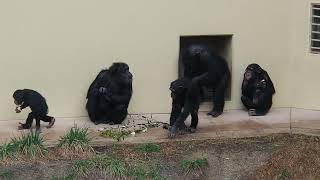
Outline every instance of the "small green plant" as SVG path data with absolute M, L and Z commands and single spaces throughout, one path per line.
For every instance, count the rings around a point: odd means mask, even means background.
M 94 152 L 93 148 L 90 145 L 91 140 L 89 137 L 88 128 L 84 128 L 72 127 L 69 132 L 62 137 L 60 138 L 58 146 L 62 150 L 64 154 L 70 155 L 74 154 L 73 155 L 79 156 L 90 153 L 89 154 Z
M 137 145 L 135 149 L 138 151 L 145 152 L 145 153 L 160 152 L 161 150 L 161 146 L 157 144 L 153 143 L 146 143 L 144 144 L 139 144 L 138 147 Z
M 150 179 L 155 180 L 163 180 L 167 179 L 161 176 L 161 172 L 162 172 L 164 168 L 163 167 L 159 165 L 155 166 L 151 166 L 151 167 L 144 165 L 135 165 L 129 169 L 128 176 L 138 180 L 146 180 Z
M 16 158 L 21 155 L 25 156 L 38 157 L 43 157 L 47 154 L 47 150 L 44 146 L 44 141 L 42 137 L 39 133 L 33 132 L 31 132 L 27 134 L 22 134 L 22 136 L 18 137 L 11 138 L 10 142 L 3 144 L 0 148 L 0 156 L 1 160 L 6 160 L 10 158 Z
M 288 170 L 287 169 L 283 169 L 282 172 L 281 170 L 278 176 L 278 179 L 282 180 L 286 180 L 290 178 L 289 177 L 290 175 Z
M 0 147 L 0 159 L 3 160 L 7 160 L 9 158 L 15 157 L 15 156 L 18 152 L 19 151 L 19 147 L 18 144 L 11 142 L 7 143 L 6 143 L 1 146 Z
M 31 132 L 27 134 L 23 134 L 20 138 L 12 140 L 13 144 L 15 144 L 20 147 L 20 152 L 21 150 L 22 154 L 27 155 L 33 157 L 39 156 L 44 157 L 47 152 L 48 152 L 46 148 L 44 146 L 44 141 L 42 137 L 39 133 L 35 132 Z
M 183 160 L 181 161 L 181 165 L 184 171 L 188 173 L 192 171 L 200 171 L 201 174 L 202 172 L 202 170 L 201 170 L 204 166 L 208 164 L 208 162 L 206 158 L 201 158 L 203 159 L 189 160 Z
M 13 180 L 14 178 L 13 179 L 14 175 L 13 177 L 13 172 L 9 171 L 2 171 L 4 172 L 0 172 L 0 179 L 9 180 Z
M 119 141 L 123 140 L 130 135 L 131 132 L 127 130 L 119 129 L 115 130 L 117 129 L 107 129 L 109 130 L 102 131 L 100 134 L 100 136 L 104 137 L 108 137 L 113 139 L 119 142 Z

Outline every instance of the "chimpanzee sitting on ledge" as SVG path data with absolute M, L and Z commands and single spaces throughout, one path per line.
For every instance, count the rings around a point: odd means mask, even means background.
M 169 132 L 170 130 L 169 137 L 174 138 L 179 131 L 186 131 L 192 133 L 196 130 L 198 123 L 198 113 L 199 107 L 201 100 L 200 87 L 197 86 L 191 87 L 191 79 L 185 78 L 181 78 L 172 82 L 170 86 L 172 102 L 172 109 L 170 119 L 170 127 Z M 190 128 L 187 128 L 184 122 L 191 113 L 191 123 Z
M 248 114 L 251 116 L 262 116 L 266 114 L 268 112 L 272 105 L 272 97 L 275 92 L 274 86 L 267 72 L 261 68 L 258 64 L 251 64 L 246 68 L 242 85 L 242 95 L 241 100 L 245 107 L 249 110 Z
M 127 110 L 132 94 L 132 75 L 129 71 L 129 67 L 126 63 L 118 62 L 112 64 L 109 69 L 102 70 L 97 76 L 90 86 L 88 90 L 87 97 L 88 100 L 86 106 L 89 116 L 90 120 L 96 124 L 102 123 L 109 124 L 120 124 L 126 118 L 128 113 Z

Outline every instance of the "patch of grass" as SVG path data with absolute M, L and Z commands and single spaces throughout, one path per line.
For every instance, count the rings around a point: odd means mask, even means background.
M 153 143 L 147 143 L 143 144 L 139 144 L 139 145 L 135 147 L 135 150 L 147 153 L 158 152 L 162 151 L 161 150 L 161 146 L 157 144 Z
M 135 166 L 131 168 L 130 169 L 128 173 L 129 176 L 137 180 L 143 180 L 147 179 L 147 173 L 146 169 L 142 166 Z
M 278 179 L 281 180 L 285 180 L 289 179 L 289 177 L 290 175 L 288 170 L 287 169 L 283 169 L 282 172 L 281 170 L 278 176 Z
M 60 177 L 56 176 L 51 177 L 51 180 L 75 180 L 76 179 L 74 174 L 68 174 L 68 175 Z
M 91 154 L 95 151 L 93 149 L 90 145 L 91 140 L 89 137 L 88 128 L 84 128 L 72 127 L 69 132 L 62 137 L 60 138 L 58 146 L 62 151 L 64 155 L 73 156 L 81 156 Z
M 94 168 L 94 163 L 90 160 L 75 160 L 73 164 L 70 171 L 71 171 L 69 175 L 75 174 L 80 177 L 86 177 L 89 173 L 92 168 Z
M 0 148 L 0 158 L 1 160 L 5 160 L 15 158 L 15 159 L 19 157 L 20 156 L 26 156 L 34 158 L 37 157 L 44 157 L 48 152 L 43 143 L 44 143 L 43 137 L 38 133 L 35 132 L 31 132 L 27 134 L 22 134 L 22 136 L 18 137 L 11 138 L 10 142 L 3 144 Z
M 131 132 L 127 130 L 119 129 L 110 129 L 100 132 L 100 136 L 105 137 L 111 138 L 117 141 L 118 142 L 125 139 L 125 138 L 129 136 Z
M 201 158 L 203 159 L 187 160 L 182 160 L 181 162 L 181 166 L 183 170 L 187 173 L 191 172 L 192 171 L 200 171 L 201 175 L 202 174 L 202 170 L 201 170 L 204 166 L 208 165 L 208 162 L 206 158 Z
M 105 172 L 109 172 L 113 177 L 125 177 L 126 173 L 126 169 L 125 164 L 121 161 L 119 160 L 106 155 L 98 155 L 94 157 L 90 160 L 93 162 L 94 166 Z
M 115 159 L 111 159 L 110 164 L 108 168 L 109 171 L 113 177 L 125 177 L 126 173 L 126 169 L 125 165 L 122 161 Z
M 164 180 L 167 179 L 163 177 L 162 178 L 161 173 L 164 168 L 161 166 L 153 166 L 149 167 L 145 165 L 136 165 L 132 167 L 131 167 L 128 172 L 128 176 L 137 180 L 150 180 L 148 179 L 157 180 Z
M 118 178 L 125 177 L 127 172 L 125 165 L 122 161 L 116 159 L 106 155 L 98 155 L 89 159 L 83 160 L 78 160 L 74 161 L 69 171 L 69 175 L 64 177 L 66 177 L 75 179 L 75 177 L 84 178 L 88 177 L 89 173 L 94 169 L 99 170 L 103 173 L 110 173 L 113 177 Z M 59 177 L 54 177 L 57 178 Z
M 0 159 L 3 160 L 7 160 L 9 158 L 15 157 L 15 156 L 18 152 L 19 148 L 18 144 L 11 142 L 7 143 L 6 143 L 1 146 L 0 147 Z
M 2 171 L 4 172 L 0 172 L 0 179 L 9 180 L 13 180 L 14 178 L 13 172 L 9 171 Z
M 44 157 L 48 152 L 43 143 L 44 143 L 43 137 L 38 133 L 34 132 L 31 132 L 27 134 L 23 134 L 20 138 L 12 140 L 13 144 L 15 144 L 20 147 L 19 150 L 25 155 L 33 157 L 39 156 Z

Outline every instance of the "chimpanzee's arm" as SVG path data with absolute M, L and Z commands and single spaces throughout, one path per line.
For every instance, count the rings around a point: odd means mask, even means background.
M 107 76 L 107 74 L 105 74 L 109 71 L 107 70 L 102 70 L 96 77 L 94 81 L 91 84 L 87 92 L 87 99 L 89 95 L 92 94 L 94 95 L 99 93 L 99 89 L 100 87 L 101 81 L 105 81 L 104 80 L 103 76 Z
M 122 92 L 118 94 L 112 94 L 110 97 L 110 99 L 111 103 L 120 104 L 129 104 L 130 98 L 131 100 L 132 93 L 132 89 L 126 89 L 122 90 Z
M 178 103 L 174 101 L 172 103 L 172 108 L 170 118 L 170 126 L 173 126 L 180 114 L 182 109 L 182 106 Z
M 20 107 L 21 110 L 29 106 L 27 102 L 23 102 L 21 106 Z

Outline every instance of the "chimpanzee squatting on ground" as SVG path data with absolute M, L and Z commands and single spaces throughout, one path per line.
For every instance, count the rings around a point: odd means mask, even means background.
M 40 120 L 44 121 L 45 122 L 49 122 L 49 124 L 46 128 L 50 128 L 54 125 L 55 121 L 55 118 L 47 115 L 48 113 L 48 107 L 45 98 L 39 93 L 33 90 L 27 89 L 23 89 L 21 90 L 16 90 L 13 95 L 14 101 L 14 102 L 17 106 L 15 110 L 16 110 L 16 113 L 20 113 L 22 109 L 27 108 L 25 107 L 30 107 L 31 111 L 28 116 L 26 120 L 26 123 L 20 123 L 19 129 L 30 129 L 32 125 L 34 118 L 36 121 L 36 132 L 40 132 Z
M 208 87 L 213 88 L 213 107 L 212 111 L 207 114 L 213 117 L 217 117 L 222 114 L 224 108 L 225 100 L 225 92 L 230 80 L 230 72 L 226 61 L 221 57 L 216 55 L 207 48 L 209 47 L 202 45 L 191 45 L 182 52 L 182 57 L 181 59 L 183 64 L 184 70 L 184 77 L 190 78 L 192 79 L 190 88 L 196 89 L 194 88 Z
M 109 124 L 120 124 L 126 117 L 128 113 L 127 110 L 132 94 L 132 75 L 129 70 L 129 67 L 126 63 L 118 62 L 112 64 L 109 69 L 102 70 L 97 76 L 90 86 L 88 90 L 87 97 L 88 100 L 86 106 L 89 116 L 90 120 L 96 124 L 102 123 Z
M 248 114 L 251 116 L 262 116 L 266 114 L 268 112 L 272 105 L 272 97 L 275 92 L 274 86 L 267 72 L 261 68 L 258 64 L 250 64 L 246 69 L 243 80 L 242 85 L 242 95 L 241 100 L 245 107 L 249 110 Z
M 175 137 L 177 133 L 179 130 L 193 133 L 196 129 L 198 124 L 198 112 L 201 99 L 200 92 L 200 88 L 196 86 L 194 88 L 190 88 L 191 82 L 191 80 L 187 78 L 181 78 L 172 82 L 170 86 L 172 102 L 172 109 L 170 119 L 170 130 L 169 137 Z M 190 113 L 191 115 L 191 123 L 190 128 L 187 128 L 184 122 L 185 120 L 189 115 Z

